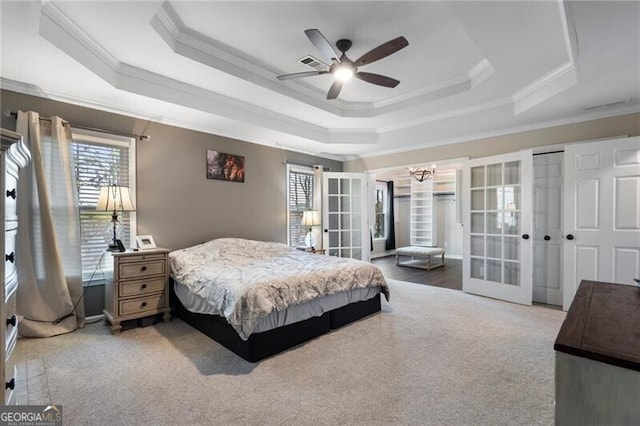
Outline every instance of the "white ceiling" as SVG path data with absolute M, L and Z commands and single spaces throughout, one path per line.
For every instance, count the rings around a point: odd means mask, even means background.
M 1 2 L 1 72 L 3 88 L 259 143 L 342 159 L 397 152 L 509 132 L 640 111 L 640 2 L 634 1 L 613 2 L 514 1 L 510 2 L 364 1 L 347 2 L 327 1 L 233 1 L 96 1 Z M 354 45 L 347 55 L 352 59 L 401 34 L 409 41 L 409 46 L 388 57 L 367 66 L 362 70 L 391 76 L 402 82 L 392 90 L 355 79 L 347 83 L 337 100 L 324 99 L 333 78 L 329 75 L 278 82 L 276 75 L 309 70 L 297 61 L 307 54 L 324 60 L 302 31 L 317 27 L 332 43 L 341 38 L 351 39 Z

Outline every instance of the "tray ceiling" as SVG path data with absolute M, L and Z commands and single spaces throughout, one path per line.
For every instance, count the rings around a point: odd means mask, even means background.
M 563 2 L 559 1 L 477 2 L 396 1 L 316 2 L 131 1 L 54 2 L 0 2 L 2 25 L 2 87 L 258 143 L 343 159 L 397 152 L 506 132 L 640 111 L 640 7 L 638 2 Z M 370 49 L 403 34 L 410 46 L 362 70 L 387 75 L 402 81 L 394 90 L 355 80 L 348 81 L 337 100 L 324 99 L 333 78 L 329 75 L 278 82 L 276 75 L 310 70 L 298 62 L 306 54 L 325 60 L 303 33 L 307 28 L 317 28 L 333 43 L 342 37 L 354 41 L 348 56 L 354 59 Z

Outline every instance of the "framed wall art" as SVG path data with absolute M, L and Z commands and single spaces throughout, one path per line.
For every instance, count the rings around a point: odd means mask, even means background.
M 212 150 L 207 150 L 206 156 L 207 168 L 207 179 L 222 180 L 236 182 L 244 182 L 245 176 L 245 160 L 244 156 L 235 155 Z

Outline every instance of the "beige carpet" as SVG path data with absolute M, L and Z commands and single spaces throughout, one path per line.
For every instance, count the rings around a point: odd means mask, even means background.
M 50 403 L 63 405 L 65 424 L 214 424 L 218 425 L 261 424 L 288 425 L 308 424 L 327 425 L 429 424 L 438 425 L 549 425 L 553 423 L 554 340 L 565 313 L 542 307 L 525 307 L 445 289 L 390 280 L 392 292 L 391 303 L 384 303 L 382 312 L 256 364 L 246 362 L 179 320 L 124 332 L 112 337 L 103 323 L 94 324 L 69 335 L 45 339 L 21 339 L 18 349 L 23 375 L 36 377 L 46 386 Z M 40 374 L 30 374 L 30 366 Z

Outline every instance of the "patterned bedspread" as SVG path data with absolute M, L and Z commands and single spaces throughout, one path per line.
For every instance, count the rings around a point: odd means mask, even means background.
M 356 288 L 379 287 L 389 300 L 389 288 L 379 268 L 369 263 L 352 259 L 316 255 L 291 248 L 282 243 L 264 242 L 234 238 L 221 238 L 202 244 L 170 253 L 171 274 L 174 279 L 187 287 L 194 293 L 208 301 L 218 315 L 224 316 L 244 340 L 248 338 L 259 319 L 274 311 L 280 311 L 292 305 L 304 303 L 314 298 Z

